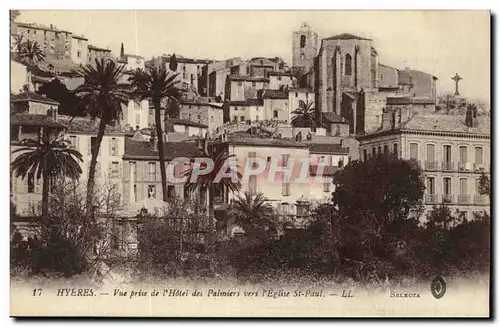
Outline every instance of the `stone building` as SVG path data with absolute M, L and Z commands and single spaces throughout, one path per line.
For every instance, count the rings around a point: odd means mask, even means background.
M 358 136 L 361 160 L 369 160 L 369 158 L 382 153 L 391 153 L 399 158 L 416 160 L 424 171 L 425 185 L 424 206 L 428 215 L 434 206 L 445 202 L 451 207 L 452 213 L 465 219 L 471 219 L 474 212 L 490 213 L 489 197 L 479 194 L 479 179 L 482 173 L 489 175 L 491 171 L 490 146 L 490 122 L 488 116 L 477 116 L 477 112 L 469 107 L 465 117 L 457 115 L 445 115 L 417 113 L 409 107 L 390 108 L 384 112 L 380 128 L 367 134 Z
M 88 62 L 91 63 L 95 62 L 96 59 L 100 60 L 106 58 L 111 58 L 111 51 L 110 49 L 102 48 L 92 45 L 88 44 Z
M 318 53 L 318 34 L 312 30 L 310 26 L 306 23 L 302 23 L 300 30 L 292 32 L 292 37 L 293 41 L 292 48 L 292 70 L 297 72 L 299 76 L 309 73 L 314 67 L 314 60 Z
M 89 52 L 88 45 L 88 39 L 85 37 L 72 34 L 71 45 L 71 60 L 77 64 L 87 65 L 89 57 L 88 50 Z
M 179 118 L 187 120 L 197 123 L 206 125 L 209 134 L 214 134 L 218 132 L 223 125 L 224 115 L 223 108 L 221 103 L 217 103 L 204 101 L 200 101 L 199 99 L 181 99 L 180 105 Z
M 72 42 L 72 32 L 59 29 L 52 25 L 48 26 L 33 23 L 32 24 L 17 22 L 17 34 L 21 36 L 23 41 L 31 40 L 33 42 L 37 42 L 41 49 L 46 55 L 50 54 L 59 59 L 71 57 L 72 49 L 71 50 Z

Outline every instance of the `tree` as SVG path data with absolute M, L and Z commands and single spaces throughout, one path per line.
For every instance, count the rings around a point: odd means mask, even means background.
M 59 79 L 56 78 L 51 81 L 42 85 L 37 91 L 37 93 L 44 95 L 48 98 L 59 102 L 58 113 L 68 115 L 73 117 L 76 116 L 84 116 L 84 112 L 78 109 L 79 102 L 77 97 L 71 92 L 67 88 Z
M 208 215 L 209 241 L 209 245 L 213 245 L 215 238 L 215 232 L 216 228 L 215 223 L 214 202 L 216 187 L 220 190 L 227 190 L 231 192 L 238 192 L 241 188 L 241 174 L 237 171 L 237 181 L 233 181 L 233 179 L 229 177 L 221 178 L 217 184 L 216 177 L 223 168 L 227 168 L 226 163 L 233 158 L 235 158 L 235 155 L 231 155 L 226 151 L 204 151 L 202 157 L 211 159 L 214 164 L 212 171 L 207 174 L 198 176 L 196 181 L 191 182 L 191 178 L 194 168 L 193 166 L 184 172 L 183 171 L 183 176 L 187 177 L 185 187 L 189 192 L 193 192 L 199 190 L 201 194 L 208 192 Z
M 22 152 L 19 156 L 15 158 L 11 165 L 12 170 L 16 172 L 16 177 L 20 176 L 24 179 L 27 176 L 38 179 L 42 178 L 43 183 L 42 190 L 42 216 L 47 217 L 49 208 L 49 195 L 50 179 L 68 177 L 74 179 L 78 178 L 82 172 L 79 162 L 83 161 L 82 156 L 79 152 L 66 146 L 66 142 L 57 138 L 52 134 L 46 133 L 38 140 L 32 140 L 28 139 L 21 141 L 22 148 L 14 150 L 13 154 Z
M 293 116 L 294 115 L 291 121 L 291 125 L 294 127 L 316 127 L 315 114 L 314 102 L 310 101 L 305 102 L 300 99 L 299 107 L 292 112 Z
M 107 59 L 96 59 L 94 64 L 89 64 L 79 69 L 84 78 L 85 82 L 76 89 L 74 93 L 79 99 L 80 104 L 79 107 L 85 115 L 89 115 L 93 119 L 97 118 L 100 120 L 97 134 L 96 143 L 91 150 L 91 159 L 87 187 L 86 211 L 89 218 L 92 212 L 92 195 L 94 191 L 95 177 L 95 169 L 100 147 L 105 131 L 106 126 L 115 124 L 122 117 L 122 105 L 128 103 L 130 87 L 128 84 L 121 83 L 124 67 L 123 65 L 117 65 L 114 61 Z
M 483 172 L 481 175 L 479 182 L 479 194 L 484 195 L 488 195 L 491 202 L 490 178 Z
M 36 41 L 27 40 L 26 42 L 23 42 L 19 49 L 17 56 L 19 60 L 27 64 L 29 67 L 34 66 L 41 62 L 45 60 L 45 55 Z
M 133 91 L 136 97 L 141 100 L 147 99 L 151 99 L 155 112 L 155 119 L 156 133 L 158 140 L 157 144 L 160 164 L 160 168 L 162 184 L 163 200 L 166 202 L 168 198 L 167 191 L 167 183 L 164 151 L 163 144 L 163 133 L 161 121 L 161 103 L 163 99 L 177 102 L 181 94 L 181 92 L 177 86 L 178 82 L 176 79 L 178 75 L 170 73 L 162 66 L 151 70 L 151 72 L 146 72 L 141 70 L 137 70 L 131 74 L 129 79 L 134 89 Z M 168 117 L 167 111 L 165 108 L 165 117 Z M 167 126 L 164 126 L 168 133 Z
M 177 62 L 176 55 L 174 54 L 170 57 L 169 66 L 170 70 L 173 72 L 175 72 L 177 69 L 178 64 Z
M 20 53 L 22 50 L 24 42 L 22 34 L 18 34 L 14 36 L 14 43 L 15 45 L 16 53 Z
M 120 58 L 123 59 L 124 57 L 124 45 L 122 41 L 121 45 L 120 54 Z
M 262 193 L 254 194 L 246 191 L 243 196 L 240 195 L 233 201 L 230 212 L 230 216 L 233 223 L 243 228 L 247 237 L 251 239 L 264 239 L 266 240 L 273 236 L 276 231 L 277 225 L 276 216 L 273 208 L 269 203 L 267 198 Z

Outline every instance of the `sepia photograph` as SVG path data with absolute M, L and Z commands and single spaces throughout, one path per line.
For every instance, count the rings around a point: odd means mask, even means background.
M 492 155 L 491 146 L 491 11 L 478 11 L 338 11 L 93 10 L 14 10 L 10 10 L 10 316 L 15 317 L 155 317 L 159 318 L 232 317 L 263 318 L 399 318 L 403 317 L 450 318 L 491 318 L 491 193 Z

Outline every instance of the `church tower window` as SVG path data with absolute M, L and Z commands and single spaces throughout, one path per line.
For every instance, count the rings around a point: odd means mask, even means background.
M 305 48 L 306 44 L 306 37 L 305 35 L 301 35 L 300 43 L 300 47 L 303 48 Z
M 352 58 L 350 54 L 346 54 L 345 61 L 345 74 L 346 76 L 350 76 L 352 73 Z

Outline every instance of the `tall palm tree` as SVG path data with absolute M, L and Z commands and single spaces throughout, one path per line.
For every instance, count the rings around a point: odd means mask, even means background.
M 18 51 L 19 51 L 17 55 L 18 59 L 24 62 L 29 66 L 33 66 L 45 60 L 45 55 L 36 41 L 27 40 L 27 41 L 22 43 L 18 47 Z
M 245 192 L 243 196 L 239 195 L 237 197 L 232 204 L 230 212 L 230 218 L 233 223 L 243 228 L 247 237 L 254 239 L 268 239 L 277 227 L 277 222 L 275 219 L 275 213 L 273 208 L 269 203 L 267 198 L 261 193 L 253 194 L 250 192 Z
M 291 125 L 294 127 L 316 127 L 315 113 L 314 102 L 310 101 L 305 102 L 300 99 L 299 107 L 292 112 L 294 115 L 291 121 Z
M 95 180 L 95 169 L 100 147 L 105 131 L 106 126 L 111 126 L 118 122 L 123 114 L 122 109 L 122 105 L 127 104 L 130 93 L 130 84 L 121 83 L 124 69 L 124 65 L 118 65 L 113 61 L 109 59 L 96 59 L 94 64 L 89 64 L 80 68 L 80 72 L 84 77 L 85 82 L 76 89 L 73 93 L 79 98 L 79 110 L 93 119 L 99 118 L 99 125 L 96 139 L 96 143 L 91 149 L 91 159 L 87 185 L 86 214 L 89 218 L 92 211 L 92 198 L 94 190 Z
M 150 99 L 153 105 L 155 113 L 155 119 L 156 133 L 158 140 L 157 144 L 160 164 L 160 169 L 162 185 L 163 201 L 167 201 L 167 183 L 165 161 L 165 157 L 163 145 L 163 131 L 161 121 L 161 103 L 163 99 L 170 101 L 178 101 L 181 95 L 181 91 L 177 86 L 178 82 L 176 79 L 179 74 L 169 73 L 162 64 L 148 72 L 141 70 L 136 70 L 132 72 L 129 80 L 133 87 L 134 94 L 139 100 Z M 165 107 L 165 129 L 168 133 L 167 121 L 168 117 L 167 109 Z
M 26 139 L 21 141 L 22 147 L 13 151 L 13 154 L 23 152 L 11 162 L 11 170 L 15 173 L 15 177 L 21 177 L 24 179 L 27 175 L 37 179 L 42 178 L 42 216 L 47 218 L 49 203 L 49 193 L 50 181 L 55 178 L 68 177 L 74 179 L 78 178 L 82 172 L 79 162 L 83 161 L 82 156 L 78 151 L 67 147 L 67 142 L 58 138 L 52 133 L 44 133 L 38 140 Z
M 23 35 L 22 34 L 18 34 L 14 36 L 13 40 L 14 42 L 14 46 L 17 53 L 20 53 L 22 50 L 23 45 L 24 41 Z
M 216 187 L 220 190 L 227 190 L 231 192 L 238 192 L 241 188 L 241 179 L 242 175 L 238 172 L 237 167 L 233 167 L 237 170 L 237 181 L 235 181 L 231 178 L 227 177 L 221 178 L 221 180 L 216 183 L 216 178 L 220 170 L 227 167 L 226 162 L 236 157 L 235 155 L 231 155 L 226 151 L 221 151 L 218 153 L 212 150 L 205 151 L 204 149 L 202 157 L 211 159 L 214 164 L 212 171 L 207 174 L 199 176 L 196 181 L 191 182 L 191 177 L 193 173 L 193 166 L 192 166 L 182 174 L 187 178 L 185 186 L 189 193 L 199 190 L 201 194 L 206 194 L 208 191 L 208 213 L 209 245 L 214 245 L 216 228 L 215 225 L 215 221 L 214 202 Z

